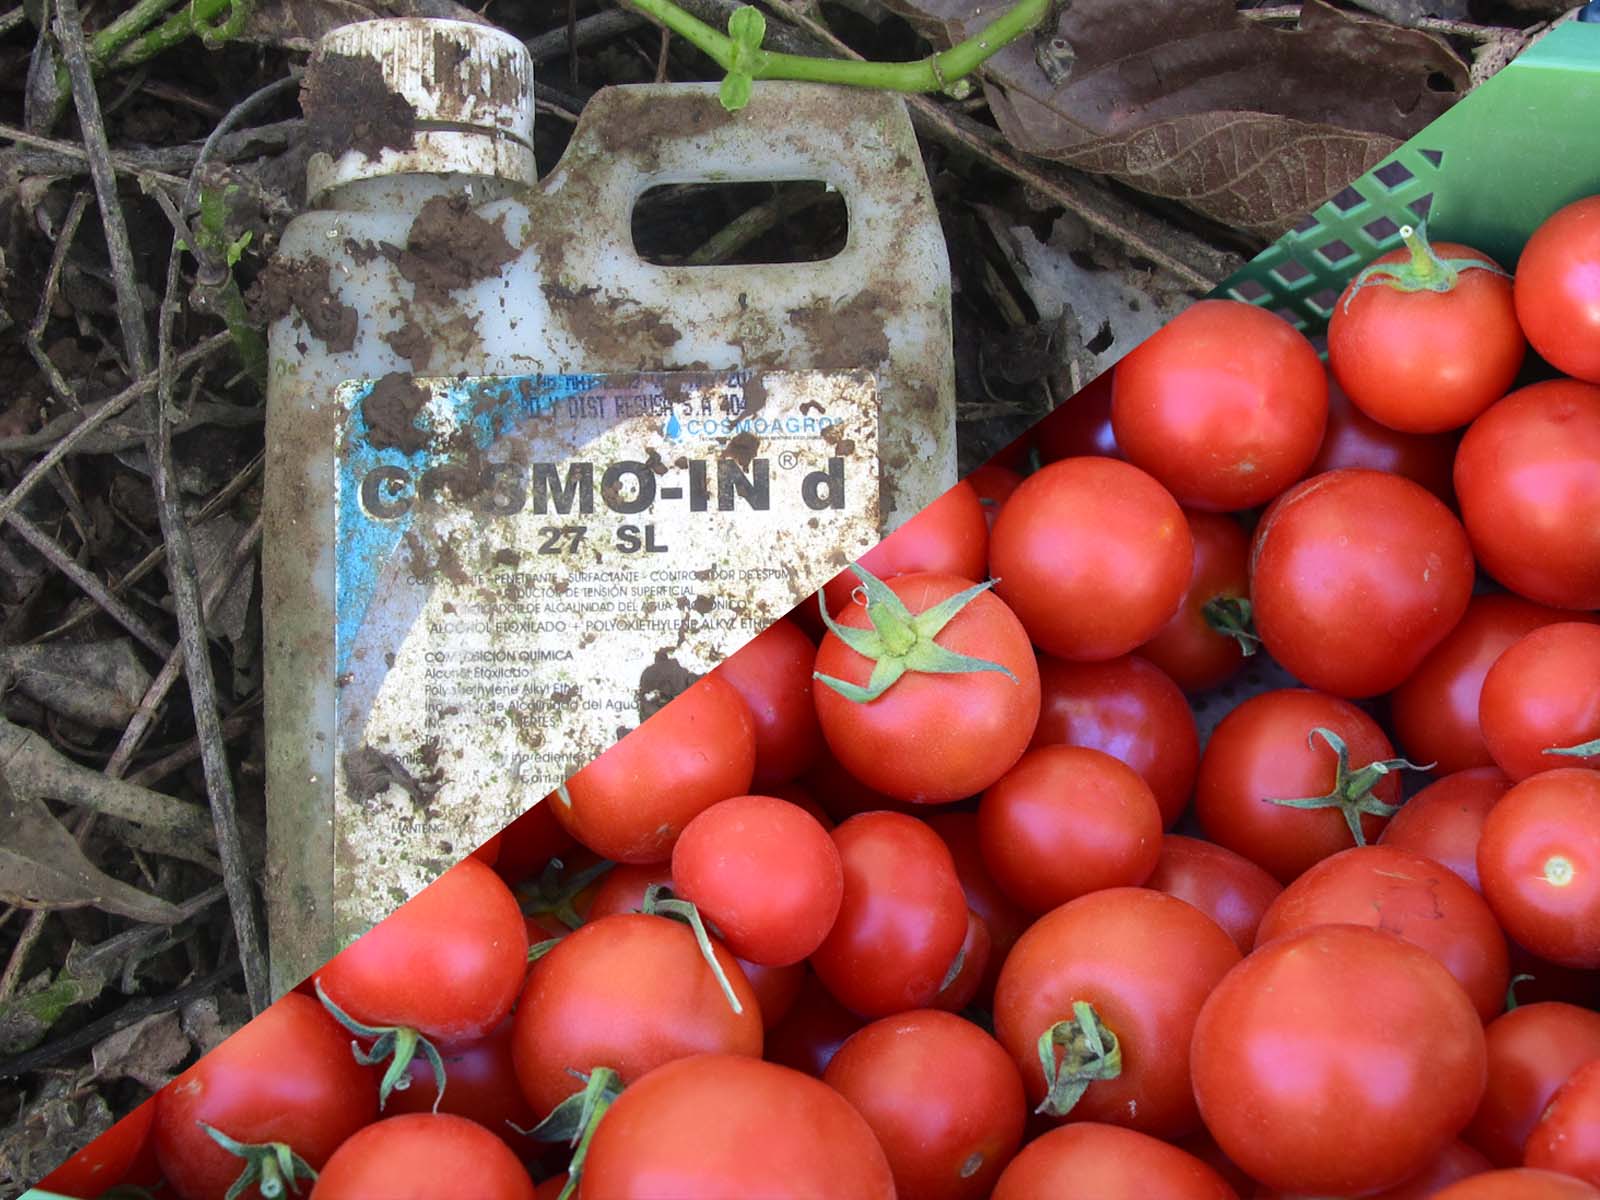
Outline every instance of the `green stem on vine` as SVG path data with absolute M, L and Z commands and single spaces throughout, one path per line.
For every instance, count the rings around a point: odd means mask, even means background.
M 1366 844 L 1361 822 L 1362 813 L 1387 819 L 1399 811 L 1400 806 L 1379 801 L 1371 792 L 1384 777 L 1400 769 L 1429 770 L 1436 764 L 1419 765 L 1402 758 L 1374 761 L 1354 770 L 1350 768 L 1347 745 L 1337 733 L 1324 727 L 1314 727 L 1307 736 L 1307 744 L 1314 748 L 1317 739 L 1324 741 L 1336 754 L 1336 772 L 1334 787 L 1322 796 L 1299 798 L 1264 798 L 1268 803 L 1304 810 L 1339 808 L 1358 847 Z
M 728 976 L 717 957 L 704 922 L 696 906 L 690 901 L 671 897 L 667 884 L 652 884 L 646 889 L 640 911 L 646 914 L 682 919 L 690 926 L 702 956 L 712 971 L 733 1012 L 737 1015 L 743 1014 L 743 1006 L 735 992 Z

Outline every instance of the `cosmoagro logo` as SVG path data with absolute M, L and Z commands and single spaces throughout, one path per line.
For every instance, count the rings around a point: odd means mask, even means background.
M 723 439 L 747 433 L 766 439 L 803 439 L 819 437 L 825 430 L 841 423 L 841 419 L 824 414 L 818 415 L 785 414 L 777 415 L 704 416 L 688 418 L 681 423 L 681 431 L 691 436 Z M 671 432 L 673 422 L 669 422 L 669 437 L 678 436 Z

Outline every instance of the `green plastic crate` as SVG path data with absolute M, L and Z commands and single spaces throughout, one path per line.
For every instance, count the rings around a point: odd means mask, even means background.
M 1242 300 L 1276 311 L 1307 334 L 1321 333 L 1348 279 L 1377 256 L 1400 245 L 1399 226 L 1426 218 L 1430 239 L 1472 244 L 1511 270 L 1528 236 L 1552 212 L 1581 197 L 1600 193 L 1600 23 L 1569 22 L 1557 28 L 1219 286 L 1211 295 Z

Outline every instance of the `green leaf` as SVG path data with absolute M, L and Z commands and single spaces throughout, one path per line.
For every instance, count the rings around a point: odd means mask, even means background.
M 723 107 L 730 112 L 736 112 L 744 108 L 749 102 L 753 89 L 753 79 L 749 74 L 730 72 L 722 81 L 719 95 Z
M 753 6 L 745 5 L 735 10 L 730 16 L 728 24 L 728 33 L 738 47 L 754 50 L 759 48 L 764 38 L 766 30 L 766 21 L 762 12 Z

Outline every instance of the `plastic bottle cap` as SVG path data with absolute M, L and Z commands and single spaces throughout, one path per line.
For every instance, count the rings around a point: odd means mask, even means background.
M 530 184 L 537 180 L 532 141 L 535 109 L 532 60 L 522 42 L 496 27 L 444 19 L 398 18 L 358 22 L 336 28 L 319 39 L 304 85 L 308 118 L 325 133 L 307 165 L 307 186 L 313 203 L 331 189 L 358 179 L 409 173 L 471 174 Z M 357 60 L 373 61 L 375 72 Z

